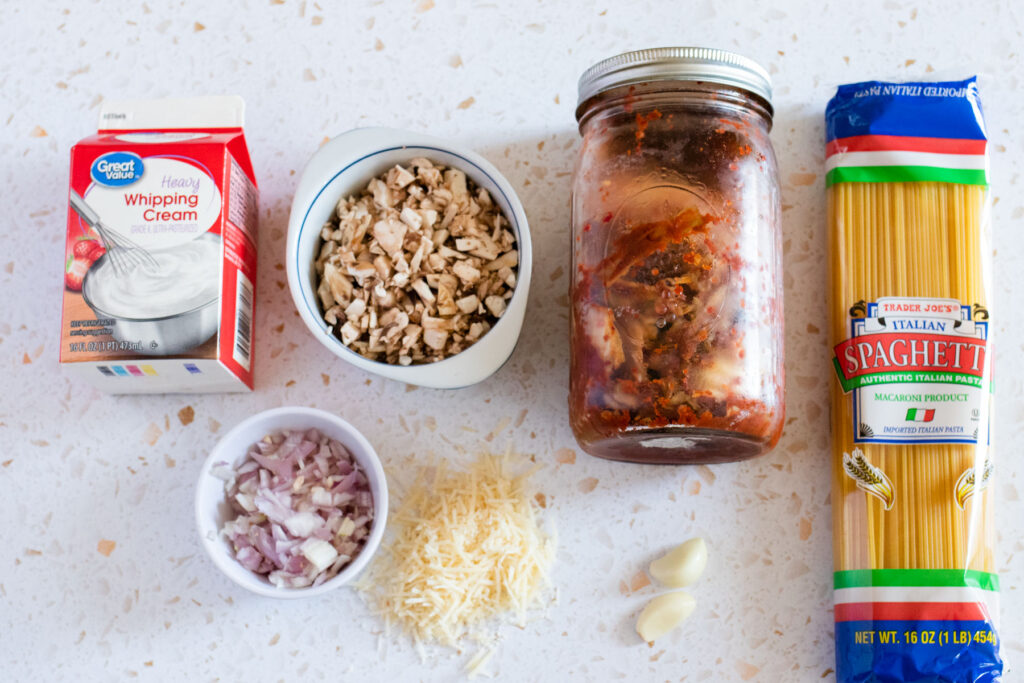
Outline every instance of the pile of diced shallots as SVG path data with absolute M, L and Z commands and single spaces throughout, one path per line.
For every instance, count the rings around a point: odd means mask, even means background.
M 284 431 L 270 434 L 251 446 L 245 459 L 233 470 L 228 463 L 220 463 L 213 472 L 226 480 L 227 498 L 238 517 L 225 523 L 221 532 L 232 543 L 237 559 L 243 566 L 281 588 L 300 588 L 318 585 L 335 576 L 359 553 L 369 535 L 373 517 L 373 500 L 365 473 L 342 444 L 312 429 L 307 431 Z

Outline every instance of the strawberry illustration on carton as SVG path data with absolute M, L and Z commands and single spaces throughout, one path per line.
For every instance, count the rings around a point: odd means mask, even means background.
M 198 98 L 104 102 L 98 131 L 72 147 L 60 358 L 64 367 L 104 390 L 115 393 L 246 391 L 253 387 L 252 351 L 256 269 L 257 187 L 243 131 L 244 104 L 239 97 L 202 97 Z M 143 360 L 145 372 L 131 371 Z

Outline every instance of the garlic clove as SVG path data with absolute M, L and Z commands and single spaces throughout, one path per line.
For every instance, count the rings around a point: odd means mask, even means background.
M 703 572 L 707 564 L 708 554 L 707 547 L 704 539 L 698 537 L 687 541 L 652 562 L 649 568 L 649 572 L 652 577 L 664 585 L 676 588 L 688 586 L 696 581 Z
M 683 590 L 656 597 L 649 602 L 638 617 L 636 629 L 641 638 L 650 643 L 665 635 L 692 614 L 696 606 L 696 602 L 693 596 Z

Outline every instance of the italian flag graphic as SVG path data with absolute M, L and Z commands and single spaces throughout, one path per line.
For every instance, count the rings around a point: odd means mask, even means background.
M 972 570 L 954 569 L 921 570 L 911 569 L 894 569 L 890 570 L 852 570 L 836 572 L 834 578 L 835 622 L 896 620 L 903 621 L 927 620 L 940 621 L 985 621 L 994 623 L 998 617 L 999 585 L 997 575 Z
M 868 134 L 830 140 L 827 144 L 826 161 L 826 185 L 840 182 L 900 182 L 927 181 L 983 185 L 987 183 L 988 165 L 985 140 L 955 139 Z
M 935 412 L 935 409 L 930 409 L 910 408 L 907 412 L 905 420 L 907 421 L 922 422 L 929 422 L 933 420 Z

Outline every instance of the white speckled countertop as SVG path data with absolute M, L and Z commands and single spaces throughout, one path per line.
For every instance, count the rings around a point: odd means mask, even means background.
M 222 432 L 254 411 L 290 403 L 337 411 L 364 431 L 390 466 L 404 456 L 513 445 L 548 465 L 542 484 L 561 537 L 554 579 L 560 603 L 525 629 L 510 628 L 487 670 L 504 680 L 813 681 L 830 678 L 833 665 L 831 593 L 822 112 L 836 84 L 862 79 L 987 74 L 982 89 L 991 136 L 995 196 L 998 496 L 1004 651 L 1011 664 L 1024 656 L 1024 506 L 1019 489 L 1023 468 L 1014 445 L 1024 435 L 1022 255 L 1024 122 L 1024 9 L 1009 0 L 978 3 L 871 0 L 861 4 L 729 2 L 459 2 L 412 0 L 360 4 L 288 0 L 57 3 L 44 1 L 5 4 L 0 61 L 0 178 L 6 191 L 0 263 L 0 520 L 0 679 L 18 681 L 458 680 L 466 655 L 448 653 L 422 663 L 406 640 L 378 638 L 379 627 L 356 594 L 344 588 L 318 601 L 279 602 L 250 596 L 224 578 L 199 549 L 191 502 L 199 463 Z M 604 462 L 579 453 L 567 425 L 567 280 L 569 178 L 578 141 L 573 117 L 576 77 L 595 60 L 622 51 L 665 44 L 703 44 L 740 50 L 768 65 L 776 83 L 776 143 L 784 191 L 788 422 L 778 449 L 753 463 L 706 468 L 651 468 Z M 97 106 L 103 98 L 239 93 L 248 103 L 247 134 L 261 191 L 256 392 L 244 395 L 109 397 L 64 377 L 56 363 L 69 146 L 94 130 Z M 479 386 L 451 392 L 416 389 L 370 377 L 343 363 L 314 341 L 294 313 L 282 266 L 287 215 L 298 172 L 322 140 L 350 128 L 375 123 L 464 139 L 509 176 L 529 214 L 535 242 L 534 288 L 520 345 L 506 368 Z M 652 649 L 634 636 L 634 618 L 655 587 L 629 588 L 634 576 L 662 548 L 698 533 L 709 538 L 712 566 L 696 588 L 697 614 Z M 108 557 L 97 550 L 101 539 L 116 543 Z

